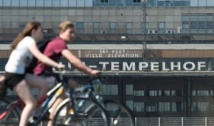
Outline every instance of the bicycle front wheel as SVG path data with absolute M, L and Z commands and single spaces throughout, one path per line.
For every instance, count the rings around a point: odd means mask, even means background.
M 90 100 L 86 98 L 75 98 L 75 106 L 71 105 L 73 104 L 72 103 L 69 98 L 65 100 L 62 103 L 56 110 L 55 116 L 53 120 L 53 126 L 63 126 L 67 125 L 72 126 L 109 126 L 109 122 L 108 120 L 107 113 L 103 107 L 95 101 Z M 75 107 L 75 111 L 74 108 L 74 106 Z
M 135 126 L 134 116 L 133 115 L 130 109 L 124 105 L 118 102 L 119 101 L 110 100 L 106 100 L 104 101 L 105 109 L 107 110 L 110 122 L 110 125 L 113 126 Z

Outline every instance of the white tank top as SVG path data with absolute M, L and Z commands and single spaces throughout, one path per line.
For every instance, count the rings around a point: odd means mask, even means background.
M 35 40 L 32 37 L 28 36 L 26 37 L 22 40 L 21 41 L 17 46 L 12 52 L 7 63 L 5 67 L 5 71 L 10 73 L 23 74 L 25 73 L 25 69 L 29 64 L 31 61 L 33 57 L 32 53 L 30 52 L 29 47 L 34 44 L 36 44 Z

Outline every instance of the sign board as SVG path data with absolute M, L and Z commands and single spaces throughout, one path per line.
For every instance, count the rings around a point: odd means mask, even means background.
M 172 61 L 156 61 L 146 62 L 142 61 L 142 58 L 122 58 L 118 59 L 112 58 L 107 59 L 105 58 L 94 58 L 96 59 L 90 58 L 83 58 L 82 60 L 85 64 L 94 69 L 110 71 L 153 71 L 205 71 L 209 70 L 208 67 L 207 62 L 203 61 L 180 61 L 176 62 Z M 62 61 L 63 63 L 71 66 L 67 61 L 63 60 Z
M 171 60 L 159 61 L 158 60 L 154 61 L 143 61 L 142 58 L 82 58 L 82 61 L 87 65 L 94 69 L 110 71 L 209 71 L 207 70 L 211 71 L 214 69 L 211 67 L 214 63 L 209 61 L 197 60 L 191 61 L 188 59 L 180 61 L 176 60 L 176 62 Z M 0 61 L 0 71 L 4 71 L 4 68 L 7 61 L 7 58 L 1 58 Z M 67 67 L 72 65 L 65 60 L 66 59 L 61 59 L 61 62 L 67 66 Z
M 81 56 L 79 57 L 84 58 L 138 58 L 142 57 L 142 51 L 138 50 L 81 50 Z

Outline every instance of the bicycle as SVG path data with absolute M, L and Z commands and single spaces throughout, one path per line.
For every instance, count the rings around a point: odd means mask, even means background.
M 99 94 L 101 90 L 101 79 L 99 78 L 95 78 L 97 79 L 91 79 L 89 85 L 88 85 L 84 87 L 74 89 L 75 94 L 72 91 L 71 96 L 73 97 L 70 97 L 64 100 L 58 107 L 55 112 L 55 115 L 53 121 L 53 125 L 56 126 L 62 125 L 66 126 L 69 124 L 69 120 L 72 120 L 73 116 L 73 115 L 71 112 L 70 115 L 62 116 L 60 116 L 60 114 L 64 109 L 65 111 L 67 107 L 70 104 L 71 100 L 74 100 L 78 106 L 79 103 L 81 106 L 85 104 L 86 107 L 87 105 L 89 106 L 85 109 L 91 110 L 92 113 L 97 111 L 93 104 L 87 103 L 86 99 L 93 101 L 97 103 L 104 108 L 107 112 L 108 116 L 109 126 L 135 126 L 135 123 L 133 114 L 129 108 L 124 105 L 119 103 L 118 101 L 110 100 L 103 100 L 103 97 L 100 95 Z
M 66 94 L 66 95 L 70 97 L 70 93 L 67 93 L 66 88 L 67 90 L 67 84 L 63 76 L 64 72 L 60 72 L 59 74 L 62 82 L 58 84 L 46 94 L 48 95 L 40 99 L 37 103 L 37 109 L 40 105 L 41 107 L 41 112 L 39 116 L 35 119 L 34 118 L 34 123 L 29 126 L 35 126 L 39 125 L 42 120 L 49 112 L 49 110 L 60 95 L 61 97 L 65 92 Z M 0 115 L 0 124 L 5 124 L 9 122 L 7 117 L 10 117 L 10 114 L 14 114 L 16 117 L 17 124 L 18 123 L 20 116 L 20 111 L 24 108 L 24 104 L 21 100 L 17 100 L 13 102 L 9 104 L 8 103 L 6 110 L 2 113 Z M 108 125 L 107 117 L 107 113 L 104 108 L 102 108 L 99 104 L 92 101 L 96 106 L 98 109 L 99 107 L 102 114 L 103 115 L 101 115 L 104 120 L 104 125 Z M 83 113 L 79 111 L 75 111 L 76 117 L 81 118 L 81 120 L 88 120 L 89 118 L 87 115 L 90 110 L 87 110 L 85 114 L 81 114 Z M 70 107 L 68 110 L 70 112 L 74 112 L 72 111 L 76 110 Z M 79 106 L 82 110 L 84 110 L 83 107 Z M 90 120 L 92 118 L 90 115 Z M 87 99 L 86 99 L 84 100 L 89 100 Z
M 52 125 L 55 126 L 68 126 L 66 125 L 72 126 L 74 125 L 75 126 L 79 125 L 84 126 L 98 126 L 96 125 L 103 126 L 109 126 L 110 123 L 108 119 L 107 112 L 104 107 L 100 105 L 97 101 L 93 99 L 89 99 L 86 97 L 74 97 L 73 93 L 74 94 L 77 93 L 77 90 L 73 89 L 68 91 L 66 95 L 68 96 L 59 106 L 56 110 L 58 110 L 57 113 L 58 117 L 56 117 L 60 120 L 54 122 L 56 123 Z M 60 77 L 63 82 L 63 76 L 64 75 L 60 74 Z M 64 117 L 69 117 L 68 119 L 64 120 L 63 116 Z M 54 117 L 55 119 L 56 114 L 56 112 Z M 66 83 L 65 81 L 62 83 Z M 95 110 L 96 108 L 96 112 Z

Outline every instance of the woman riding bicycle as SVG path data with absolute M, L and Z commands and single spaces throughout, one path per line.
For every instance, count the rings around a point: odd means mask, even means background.
M 75 36 L 74 27 L 73 23 L 69 21 L 63 21 L 59 26 L 59 36 L 49 42 L 43 53 L 45 55 L 53 60 L 57 62 L 60 58 L 61 56 L 65 57 L 68 61 L 70 63 L 76 68 L 79 70 L 84 72 L 92 76 L 97 76 L 99 72 L 100 71 L 94 70 L 93 70 L 87 66 L 82 63 L 80 59 L 75 56 L 67 47 L 67 44 L 73 40 Z M 36 67 L 35 66 L 34 73 L 37 75 L 42 75 L 48 72 L 52 72 L 52 68 L 48 66 L 43 63 L 39 62 Z M 52 108 L 52 110 L 56 110 L 54 109 L 62 102 L 64 98 L 60 97 L 55 103 Z M 48 123 L 48 126 L 52 126 L 52 122 L 51 120 L 53 117 L 54 112 L 51 112 L 50 115 L 50 119 Z M 68 81 L 70 88 L 75 87 L 75 85 L 73 85 L 75 82 L 71 80 Z
M 19 126 L 27 126 L 28 121 L 36 104 L 36 101 L 34 97 L 31 93 L 30 87 L 35 87 L 40 89 L 40 93 L 39 97 L 41 97 L 45 95 L 48 89 L 46 80 L 41 77 L 32 74 L 26 73 L 25 69 L 28 65 L 32 59 L 33 55 L 34 56 L 40 61 L 45 64 L 49 65 L 53 67 L 56 67 L 60 69 L 64 69 L 65 66 L 57 63 L 41 53 L 38 49 L 36 45 L 36 42 L 41 41 L 43 38 L 43 32 L 41 26 L 39 22 L 29 22 L 20 34 L 13 41 L 11 46 L 12 52 L 6 65 L 5 68 L 6 73 L 5 74 L 5 85 L 16 92 L 19 97 L 25 104 L 25 106 L 22 112 L 20 122 L 19 121 Z

